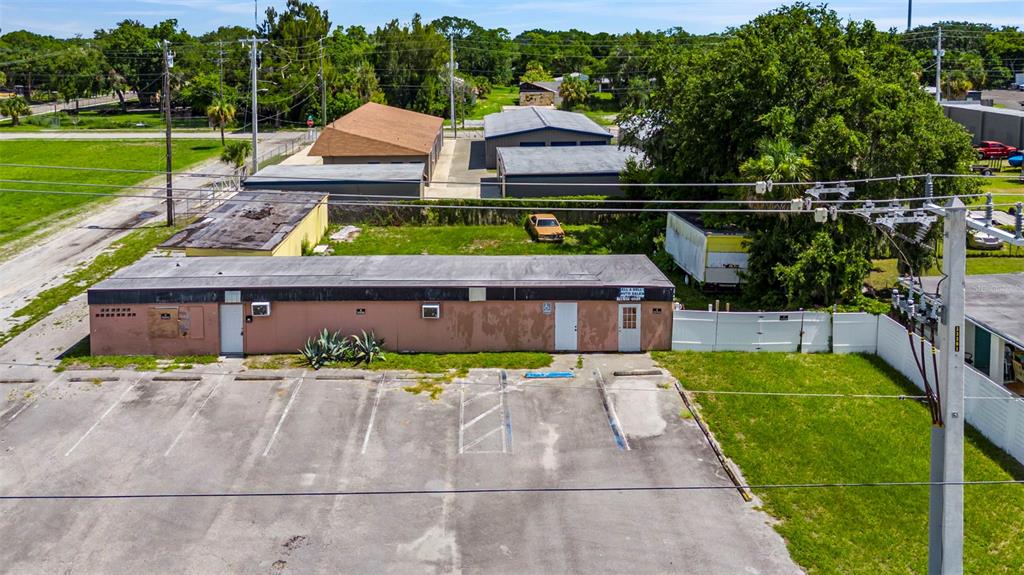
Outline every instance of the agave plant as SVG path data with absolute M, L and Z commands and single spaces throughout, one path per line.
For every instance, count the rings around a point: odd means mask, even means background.
M 324 365 L 331 362 L 345 361 L 352 357 L 352 346 L 349 341 L 338 332 L 332 333 L 325 328 L 317 336 L 308 339 L 304 347 L 299 350 L 308 365 L 317 371 Z
M 384 338 L 378 340 L 372 330 L 369 334 L 365 331 L 362 331 L 362 335 L 355 335 L 351 336 L 352 359 L 356 365 L 363 364 L 369 365 L 374 361 L 379 360 L 383 361 L 386 360 L 383 350 Z

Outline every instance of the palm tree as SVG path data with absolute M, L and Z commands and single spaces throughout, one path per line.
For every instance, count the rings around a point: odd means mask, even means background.
M 24 116 L 31 115 L 32 112 L 25 99 L 20 96 L 14 96 L 6 99 L 0 100 L 0 115 L 11 117 L 12 126 L 16 126 L 20 124 L 20 116 Z
M 222 147 L 225 143 L 224 129 L 226 124 L 234 120 L 236 109 L 234 105 L 228 102 L 221 100 L 215 100 L 206 110 L 208 117 L 213 125 L 219 126 L 220 130 Z
M 789 139 L 783 137 L 775 139 L 761 138 L 756 145 L 758 156 L 750 158 L 741 164 L 739 168 L 741 175 L 752 179 L 793 182 L 809 181 L 811 177 L 813 164 Z
M 237 168 L 242 167 L 245 163 L 247 157 L 251 150 L 251 145 L 249 141 L 245 140 L 236 140 L 223 146 L 220 158 L 222 162 L 230 164 Z
M 572 108 L 586 102 L 588 94 L 588 87 L 585 81 L 577 77 L 568 77 L 563 81 L 559 87 L 559 94 L 565 107 Z

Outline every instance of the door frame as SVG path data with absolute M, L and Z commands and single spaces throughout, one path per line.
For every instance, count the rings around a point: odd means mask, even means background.
M 641 325 L 642 307 L 640 303 L 619 303 L 617 313 L 618 341 L 618 351 L 622 353 L 630 353 L 642 351 Z M 629 308 L 634 309 L 636 313 L 635 318 L 635 327 L 627 329 L 623 326 L 624 310 Z M 635 332 L 635 338 L 633 333 L 627 334 L 627 332 Z M 627 335 L 630 339 L 626 340 Z

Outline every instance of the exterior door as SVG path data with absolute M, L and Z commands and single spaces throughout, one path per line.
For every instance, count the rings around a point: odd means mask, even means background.
M 991 376 L 990 369 L 991 365 L 991 333 L 981 327 L 975 326 L 974 332 L 975 336 L 974 346 L 973 363 L 974 368 L 986 374 Z M 989 377 L 994 380 L 1000 382 L 999 378 L 1002 375 L 997 372 L 995 376 Z
M 641 352 L 640 322 L 641 320 L 640 305 L 636 304 L 620 304 L 618 312 L 618 348 L 620 352 Z
M 577 337 L 577 304 L 574 302 L 555 302 L 555 347 L 556 351 L 576 351 L 578 348 Z
M 243 308 L 242 304 L 221 304 L 219 308 L 220 326 L 220 351 L 222 355 L 239 355 L 243 354 Z

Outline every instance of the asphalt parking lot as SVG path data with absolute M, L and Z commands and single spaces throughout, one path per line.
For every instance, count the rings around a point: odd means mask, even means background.
M 7 573 L 340 573 L 732 573 L 766 574 L 798 572 L 767 517 L 733 491 L 633 490 L 629 488 L 689 485 L 731 485 L 693 421 L 679 417 L 683 402 L 662 376 L 614 377 L 625 356 L 588 356 L 574 379 L 526 380 L 519 371 L 477 370 L 444 386 L 438 399 L 405 390 L 418 381 L 380 372 L 259 372 L 281 375 L 281 379 L 245 380 L 212 366 L 194 370 L 194 380 L 160 381 L 166 374 L 123 372 L 67 372 L 29 383 L 0 385 L 0 497 L 1 563 Z M 101 499 L 13 499 L 9 496 L 57 496 L 104 495 Z

